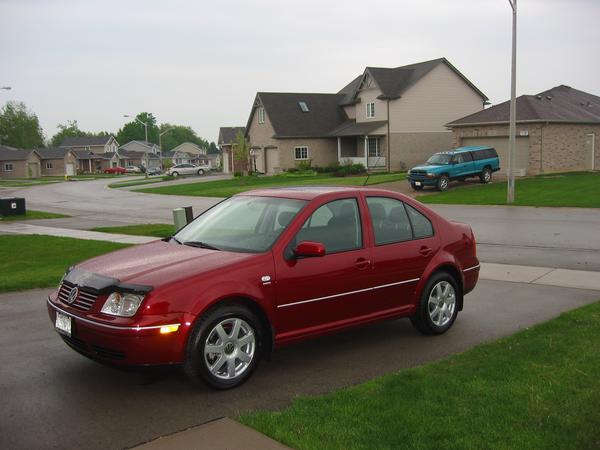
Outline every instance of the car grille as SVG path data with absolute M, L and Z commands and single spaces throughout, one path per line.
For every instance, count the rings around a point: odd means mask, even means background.
M 418 170 L 412 170 L 410 173 L 410 178 L 414 180 L 424 180 L 428 177 L 426 177 L 427 172 L 426 171 Z
M 64 303 L 83 311 L 87 311 L 91 309 L 97 299 L 98 295 L 95 291 L 89 288 L 82 287 L 78 287 L 78 293 L 75 299 L 71 304 L 69 301 L 69 296 L 74 288 L 76 287 L 75 284 L 65 281 L 63 281 L 58 292 L 58 299 Z
M 116 361 L 125 359 L 125 353 L 120 351 L 95 345 L 89 345 L 82 340 L 72 336 L 60 335 L 65 342 L 65 343 L 75 350 L 86 355 L 89 355 L 96 358 L 107 360 L 112 360 Z

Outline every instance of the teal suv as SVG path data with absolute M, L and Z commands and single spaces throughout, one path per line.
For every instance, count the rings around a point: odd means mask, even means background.
M 414 190 L 421 190 L 426 186 L 433 186 L 442 191 L 447 190 L 450 180 L 458 180 L 462 181 L 470 177 L 479 177 L 483 183 L 490 183 L 493 172 L 500 170 L 499 158 L 495 148 L 483 146 L 468 146 L 458 148 L 448 151 L 437 153 L 430 157 L 425 164 L 414 167 L 408 172 L 408 180 Z

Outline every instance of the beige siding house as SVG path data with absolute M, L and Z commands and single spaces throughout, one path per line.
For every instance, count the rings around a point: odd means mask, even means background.
M 0 178 L 5 179 L 30 178 L 36 178 L 41 176 L 41 161 L 39 153 L 35 150 L 25 150 L 4 146 L 0 146 Z
M 600 169 L 600 151 L 596 151 L 600 134 L 600 97 L 567 86 L 561 85 L 535 95 L 522 95 L 516 99 L 516 113 L 517 127 L 515 168 L 516 175 L 538 174 L 545 172 L 595 170 Z M 506 172 L 508 151 L 509 111 L 510 102 L 508 101 L 453 121 L 447 124 L 453 134 L 453 146 L 483 145 L 495 147 L 500 157 L 501 174 Z
M 272 174 L 296 166 L 303 161 L 310 161 L 313 166 L 325 166 L 337 163 L 361 163 L 369 169 L 400 170 L 424 161 L 434 152 L 450 148 L 452 144 L 452 134 L 445 126 L 452 118 L 482 110 L 488 98 L 445 58 L 394 68 L 367 67 L 362 73 L 336 94 L 288 93 L 257 92 L 245 132 L 251 144 L 253 156 L 251 162 L 256 171 Z
M 70 137 L 65 138 L 60 147 L 69 148 L 73 150 L 85 150 L 95 154 L 113 153 L 117 151 L 119 145 L 115 137 L 111 135 L 105 136 L 92 136 Z

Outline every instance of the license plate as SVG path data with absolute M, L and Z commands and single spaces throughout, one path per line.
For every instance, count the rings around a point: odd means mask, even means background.
M 417 186 L 421 186 L 422 183 L 420 181 L 416 181 L 415 184 Z
M 71 326 L 72 322 L 71 321 L 71 317 L 56 311 L 56 320 L 55 325 L 58 332 L 71 336 L 71 331 L 72 327 Z

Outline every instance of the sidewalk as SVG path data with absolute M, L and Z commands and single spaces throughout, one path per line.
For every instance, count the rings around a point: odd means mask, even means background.
M 242 449 L 247 450 L 286 450 L 290 448 L 254 430 L 228 418 L 222 418 L 171 435 L 160 437 L 154 440 L 136 447 L 143 450 L 199 449 L 222 450 Z

